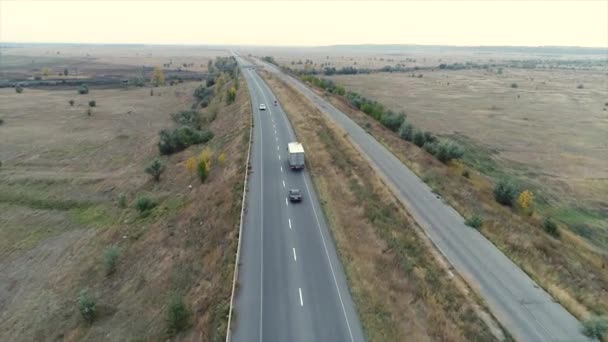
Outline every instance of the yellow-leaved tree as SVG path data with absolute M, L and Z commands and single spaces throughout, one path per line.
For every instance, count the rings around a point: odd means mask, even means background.
M 533 212 L 534 198 L 534 194 L 529 190 L 525 190 L 520 193 L 518 197 L 518 203 L 520 207 L 525 213 L 530 214 Z
M 210 148 L 206 148 L 200 153 L 199 157 L 199 161 L 205 163 L 205 165 L 207 169 L 207 171 L 210 171 L 212 159 L 214 154 L 212 150 Z
M 165 78 L 164 73 L 162 69 L 158 67 L 156 67 L 153 72 L 151 79 L 151 81 L 154 86 L 158 86 L 166 84 L 165 83 Z

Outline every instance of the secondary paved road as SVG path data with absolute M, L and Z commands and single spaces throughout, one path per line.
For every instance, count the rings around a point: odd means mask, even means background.
M 450 263 L 481 296 L 496 317 L 518 341 L 585 341 L 589 340 L 581 333 L 581 326 L 579 322 L 540 287 L 478 231 L 466 226 L 460 214 L 432 193 L 431 189 L 403 164 L 388 150 L 343 113 L 294 78 L 283 73 L 277 67 L 257 61 L 264 67 L 295 87 L 325 114 L 345 130 L 358 148 L 390 186 L 425 232 Z
M 238 282 L 239 286 L 235 306 L 236 317 L 233 326 L 232 341 L 364 341 L 362 329 L 331 237 L 307 171 L 294 172 L 288 169 L 286 143 L 297 140 L 281 106 L 273 106 L 274 96 L 267 86 L 247 62 L 237 57 L 247 83 L 253 105 L 254 129 L 251 156 L 252 171 L 249 181 L 246 215 L 244 221 Z M 303 194 L 304 202 L 292 204 L 286 199 L 289 188 L 299 188 Z M 260 103 L 265 103 L 268 109 L 262 112 L 258 109 Z

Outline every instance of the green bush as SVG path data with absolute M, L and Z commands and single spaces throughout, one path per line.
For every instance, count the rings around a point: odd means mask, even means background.
M 172 336 L 173 335 L 188 328 L 190 324 L 190 313 L 184 301 L 183 297 L 175 293 L 170 299 L 167 311 L 167 333 Z
M 201 118 L 198 112 L 190 110 L 191 111 L 182 111 L 175 113 L 171 114 L 173 121 L 181 125 L 187 126 L 197 130 L 201 129 Z
M 458 159 L 462 157 L 464 153 L 462 147 L 454 142 L 449 140 L 443 140 L 438 143 L 435 155 L 437 159 L 443 163 L 447 163 L 453 159 Z
M 92 100 L 88 102 L 90 108 L 91 107 L 96 107 L 96 101 L 94 100 Z
M 413 143 L 420 147 L 423 147 L 426 141 L 425 138 L 424 133 L 421 131 L 416 129 L 413 136 Z
M 4 124 L 4 119 L 1 119 L 0 117 L 0 126 Z
M 511 88 L 518 88 L 518 87 L 517 83 L 512 83 L 511 86 Z
M 388 112 L 385 112 L 380 121 L 382 125 L 395 132 L 397 132 L 405 120 L 405 115 L 402 113 L 398 113 L 398 114 L 391 111 L 386 111 Z
M 24 88 L 22 86 L 18 85 L 15 88 L 16 93 L 22 94 L 21 93 L 23 92 Z
M 512 206 L 518 194 L 518 190 L 515 184 L 510 181 L 505 179 L 501 179 L 494 188 L 494 196 L 496 201 L 501 204 L 508 206 Z
M 467 218 L 464 223 L 468 226 L 478 229 L 482 226 L 483 222 L 481 218 L 479 216 L 475 215 L 474 215 Z
M 406 121 L 404 121 L 401 125 L 398 131 L 398 135 L 403 139 L 407 141 L 412 141 L 414 136 L 414 126 Z
M 75 102 L 72 98 L 71 100 L 69 100 L 70 107 L 71 106 L 73 106 Z
M 165 168 L 164 164 L 159 158 L 155 159 L 145 168 L 145 172 L 153 177 L 153 178 L 157 183 L 160 179 L 160 177 Z
M 106 248 L 104 252 L 104 258 L 103 256 L 105 274 L 108 275 L 112 274 L 115 271 L 118 259 L 120 255 L 120 251 L 118 247 L 116 245 L 112 245 L 112 246 Z
M 206 85 L 200 85 L 196 88 L 194 92 L 194 96 L 200 101 L 205 101 L 208 103 L 213 96 L 214 94 L 213 88 L 208 88 L 214 84 L 210 84 L 212 85 L 207 85 L 207 87 L 204 86 Z
M 90 324 L 94 321 L 96 314 L 96 302 L 94 298 L 90 294 L 88 289 L 84 289 L 80 291 L 78 298 L 78 302 L 79 310 L 83 318 L 86 322 Z
M 599 340 L 608 333 L 608 317 L 602 316 L 593 316 L 583 321 L 583 333 L 587 336 Z
M 179 127 L 171 131 L 165 129 L 160 131 L 160 139 L 158 145 L 160 153 L 166 155 L 181 151 L 194 144 L 206 143 L 213 138 L 213 133 L 208 130 L 203 130 L 201 131 L 193 129 L 189 127 Z
M 438 144 L 435 142 L 428 142 L 428 141 L 424 143 L 423 148 L 429 153 L 433 155 L 434 155 L 437 153 L 438 149 Z
M 89 89 L 87 85 L 86 84 L 83 84 L 79 87 L 78 92 L 80 94 L 87 94 L 89 93 Z
M 463 170 L 461 174 L 464 177 L 468 179 L 469 177 L 470 179 L 470 174 L 468 170 Z
M 548 217 L 543 220 L 543 229 L 549 234 L 555 237 L 559 237 L 560 233 L 557 224 L 550 218 Z
M 144 214 L 148 212 L 153 209 L 156 205 L 156 203 L 151 199 L 145 196 L 141 196 L 136 200 L 136 204 L 135 205 L 137 210 L 142 214 Z

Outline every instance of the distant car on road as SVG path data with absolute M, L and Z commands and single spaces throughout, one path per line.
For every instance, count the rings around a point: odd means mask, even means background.
M 262 104 L 259 105 L 259 110 L 266 110 L 266 105 L 262 103 Z
M 290 189 L 289 192 L 289 200 L 292 202 L 301 202 L 302 200 L 302 195 L 300 190 L 298 189 Z

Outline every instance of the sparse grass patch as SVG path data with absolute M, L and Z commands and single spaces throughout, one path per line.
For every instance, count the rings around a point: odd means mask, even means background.
M 113 245 L 108 247 L 104 251 L 103 260 L 104 270 L 106 275 L 111 275 L 116 269 L 117 264 L 120 254 L 120 250 L 117 245 Z
M 483 223 L 482 218 L 476 215 L 469 216 L 471 217 L 466 218 L 464 223 L 468 226 L 469 226 L 476 229 L 482 228 L 481 227 Z

